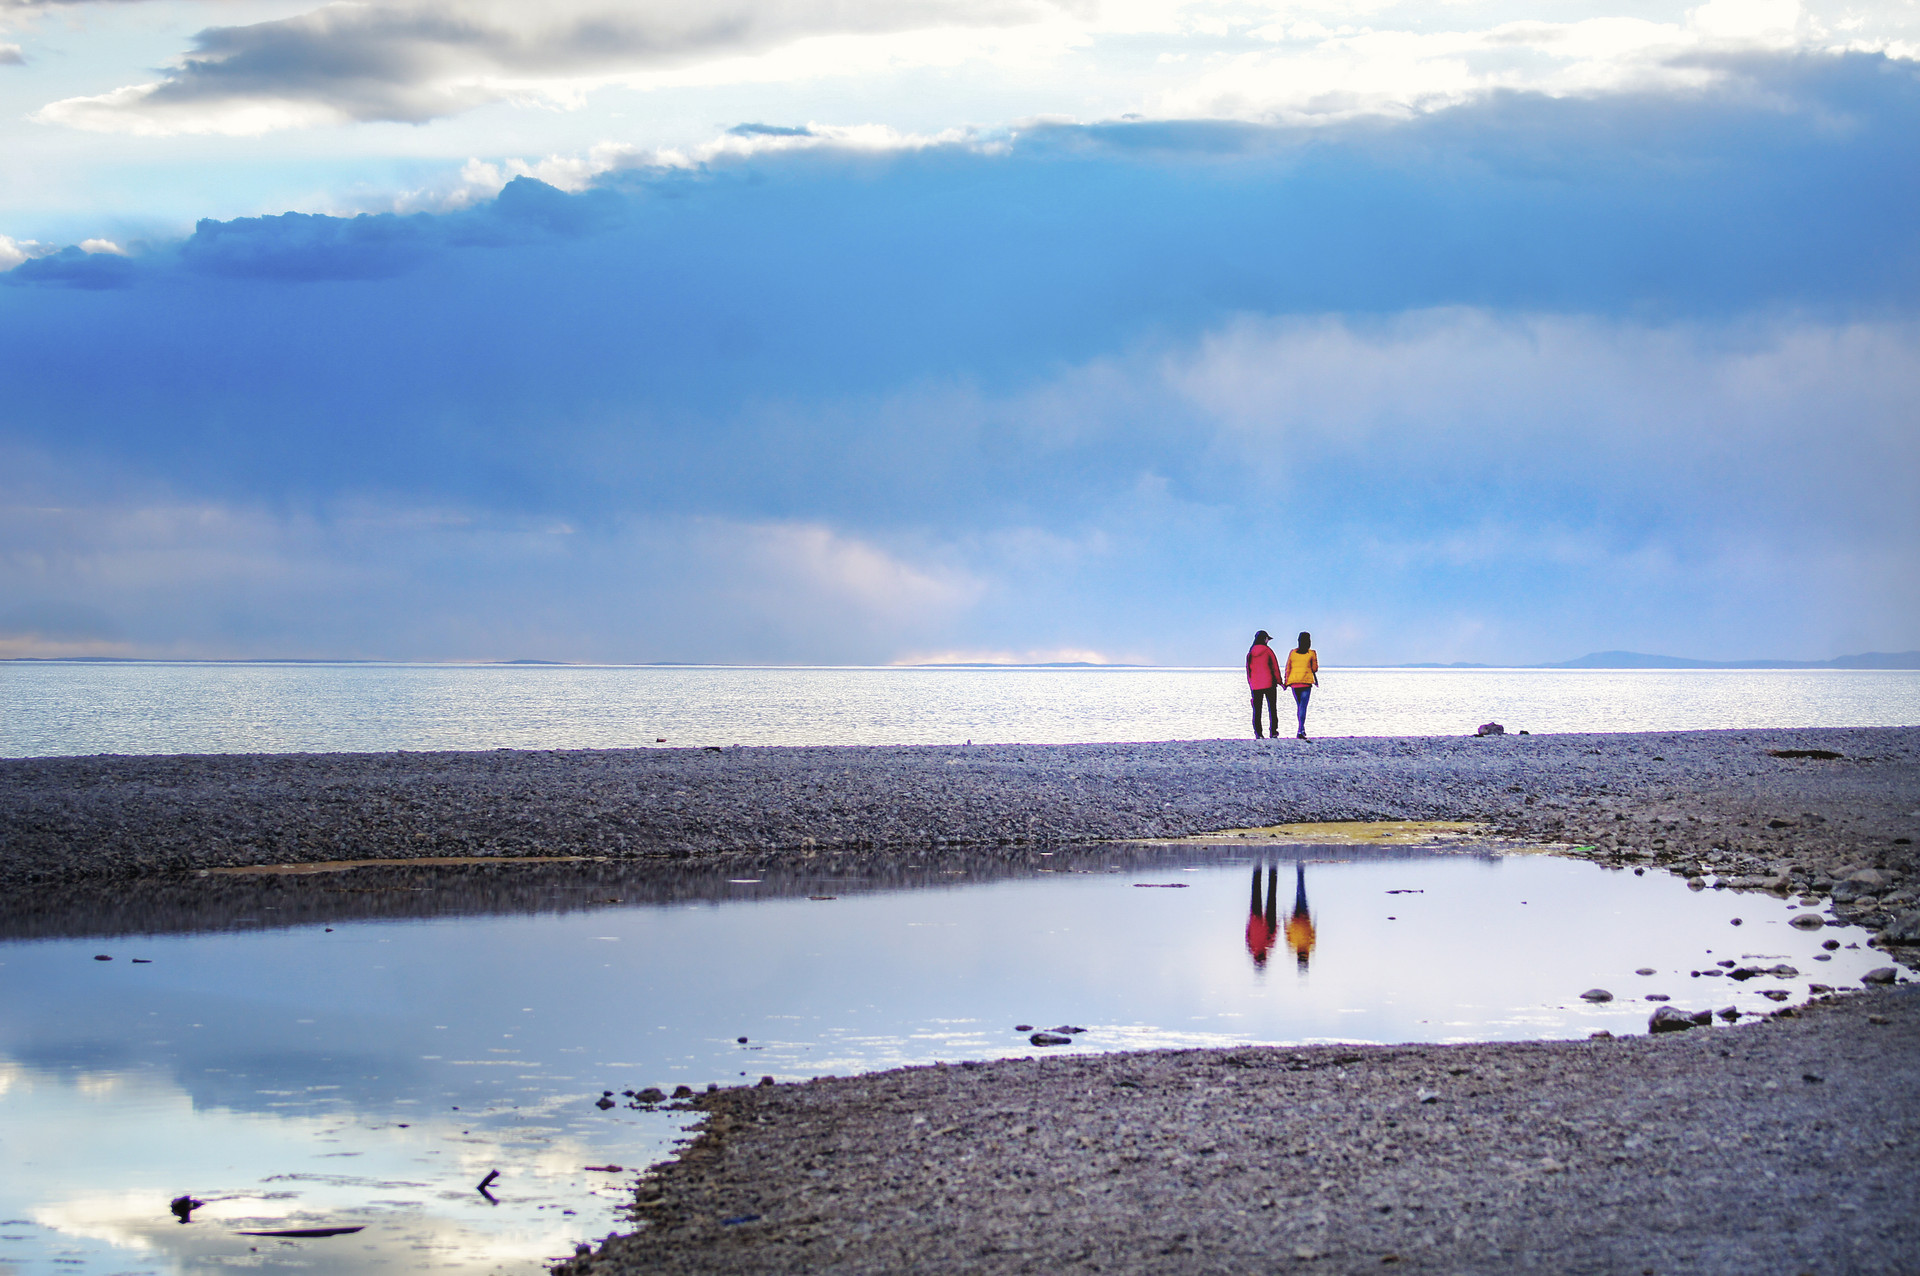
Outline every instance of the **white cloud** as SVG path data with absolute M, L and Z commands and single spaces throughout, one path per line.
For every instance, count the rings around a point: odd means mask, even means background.
M 28 260 L 57 251 L 56 245 L 33 240 L 17 240 L 0 234 L 0 272 L 8 271 Z
M 104 254 L 124 256 L 128 255 L 127 250 L 113 241 L 102 238 L 91 238 L 80 241 L 78 247 L 84 252 L 90 254 Z

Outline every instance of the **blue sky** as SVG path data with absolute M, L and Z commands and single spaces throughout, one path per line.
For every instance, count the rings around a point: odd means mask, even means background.
M 0 2 L 0 654 L 860 662 L 1000 658 L 1232 663 L 1253 628 L 1313 629 L 1328 663 L 1552 660 L 1612 647 L 1729 659 L 1920 648 L 1920 229 L 1920 22 L 1907 6 L 1572 4 L 607 4 Z

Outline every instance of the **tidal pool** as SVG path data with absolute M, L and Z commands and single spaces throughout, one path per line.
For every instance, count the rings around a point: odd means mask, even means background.
M 1762 1013 L 1807 998 L 1814 983 L 1849 988 L 1883 959 L 1853 927 L 1794 928 L 1795 904 L 1543 855 L 1456 844 L 1441 848 L 1238 844 L 1029 851 L 838 874 L 647 872 L 604 864 L 425 870 L 363 868 L 296 878 L 213 878 L 8 907 L 0 939 L 0 1273 L 397 1272 L 528 1273 L 621 1226 L 634 1175 L 669 1153 L 691 1115 L 636 1106 L 623 1092 L 797 1079 L 945 1060 L 1185 1046 L 1530 1039 L 1644 1031 L 1659 996 L 1680 1007 Z M 360 1228 L 324 1238 L 244 1235 L 286 1228 Z M 1073 1027 L 1069 1045 L 1034 1047 L 1031 1033 Z M 168 1202 L 183 1195 L 204 1203 L 177 1220 Z M 1725 968 L 1795 971 L 1734 980 Z

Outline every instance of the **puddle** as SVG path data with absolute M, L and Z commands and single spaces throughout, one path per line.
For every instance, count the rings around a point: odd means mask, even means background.
M 1855 928 L 1794 929 L 1791 904 L 1541 855 L 1359 838 L 1346 845 L 1320 843 L 1107 847 L 811 871 L 672 872 L 593 863 L 342 869 L 328 874 L 234 876 L 49 896 L 0 917 L 0 1273 L 170 1274 L 230 1271 L 528 1273 L 627 1223 L 620 1214 L 638 1169 L 667 1155 L 690 1114 L 632 1108 L 621 1091 L 845 1074 L 912 1063 L 1171 1046 L 1518 1039 L 1643 1032 L 1658 995 L 1687 1010 L 1733 1006 L 1752 1015 L 1806 999 L 1811 982 L 1847 987 L 1884 960 Z M 1742 980 L 1702 974 L 1722 963 L 1797 971 Z M 279 1228 L 348 1228 L 358 1232 L 308 1239 L 241 1235 Z M 1036 1049 L 1031 1031 L 1079 1027 L 1068 1045 Z M 181 1224 L 167 1206 L 183 1193 L 206 1203 Z

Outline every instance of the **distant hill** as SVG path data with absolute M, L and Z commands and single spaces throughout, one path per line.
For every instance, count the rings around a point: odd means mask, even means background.
M 1819 661 L 1758 660 L 1714 661 L 1619 651 L 1590 653 L 1577 659 L 1536 667 L 1564 669 L 1796 669 L 1911 670 L 1920 669 L 1920 650 L 1901 653 L 1866 653 Z

